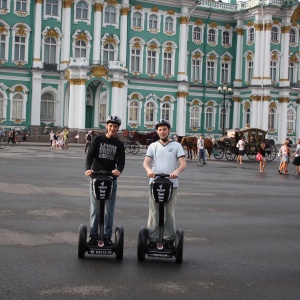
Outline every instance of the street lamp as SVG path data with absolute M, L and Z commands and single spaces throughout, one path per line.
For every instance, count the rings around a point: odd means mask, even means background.
M 227 95 L 231 95 L 233 92 L 232 93 L 232 88 L 226 86 L 228 85 L 224 84 L 223 85 L 218 87 L 219 94 L 222 94 L 223 96 L 223 104 L 222 106 L 223 110 L 222 129 L 222 135 L 224 138 L 225 134 L 225 99 Z

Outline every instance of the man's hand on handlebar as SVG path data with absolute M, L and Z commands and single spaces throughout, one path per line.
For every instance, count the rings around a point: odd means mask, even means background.
M 91 176 L 92 172 L 91 168 L 90 170 L 86 170 L 85 172 L 85 176 Z

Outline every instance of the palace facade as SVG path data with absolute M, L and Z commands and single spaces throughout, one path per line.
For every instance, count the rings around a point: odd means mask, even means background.
M 255 127 L 268 131 L 268 137 L 281 144 L 287 136 L 295 143 L 300 136 L 300 75 L 299 26 L 300 10 L 297 1 L 269 0 L 254 0 L 228 3 L 205 0 L 196 1 L 182 0 L 133 1 L 129 0 L 59 0 L 0 0 L 0 126 L 5 129 L 14 128 L 29 129 L 33 127 L 67 127 L 71 129 L 104 128 L 107 115 L 119 115 L 122 120 L 122 129 L 144 131 L 153 131 L 157 120 L 164 118 L 172 123 L 172 132 L 181 135 L 209 135 L 218 138 L 225 131 L 232 128 Z

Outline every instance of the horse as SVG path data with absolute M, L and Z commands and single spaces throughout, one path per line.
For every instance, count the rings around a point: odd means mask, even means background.
M 198 150 L 197 149 L 197 142 L 198 138 L 196 137 L 188 136 L 190 137 L 182 137 L 181 141 L 181 145 L 186 147 L 186 149 L 188 153 L 188 159 L 197 159 Z M 204 138 L 204 148 L 207 150 L 208 154 L 208 160 L 210 160 L 210 156 L 211 156 L 214 145 L 213 146 L 213 141 L 209 138 Z

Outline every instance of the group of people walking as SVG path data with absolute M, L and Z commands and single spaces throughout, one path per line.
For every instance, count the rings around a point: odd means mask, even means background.
M 60 149 L 64 149 L 62 148 L 68 149 L 69 145 L 68 140 L 69 136 L 69 132 L 67 128 L 63 128 L 65 129 L 61 131 L 57 130 L 55 133 L 52 129 L 50 132 L 50 144 L 51 148 Z

